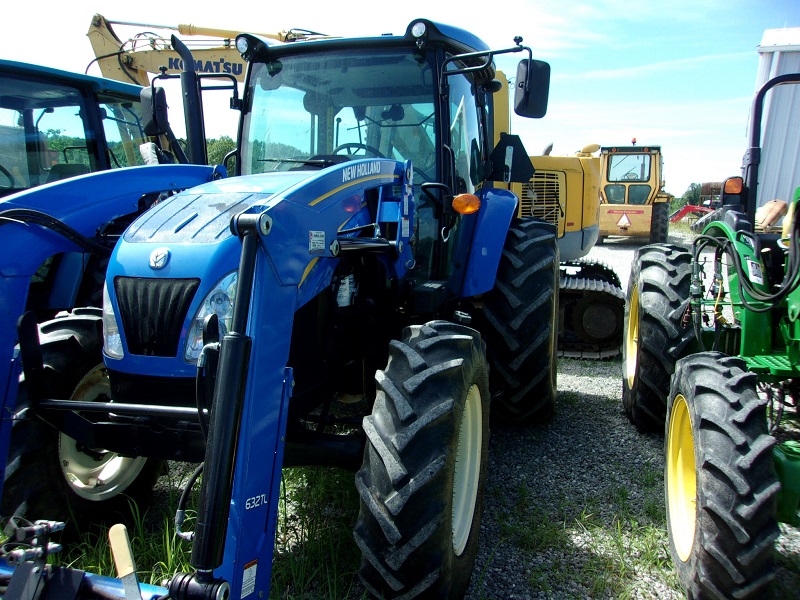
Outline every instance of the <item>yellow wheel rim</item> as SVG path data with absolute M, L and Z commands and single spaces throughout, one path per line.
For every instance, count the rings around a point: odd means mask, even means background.
M 690 556 L 694 539 L 696 524 L 697 482 L 694 447 L 690 414 L 686 399 L 679 393 L 674 401 L 668 428 L 667 453 L 667 497 L 669 516 L 670 536 L 680 559 L 685 562 Z
M 634 284 L 632 287 L 629 299 L 629 310 L 624 342 L 625 346 L 625 362 L 624 366 L 628 389 L 632 389 L 636 372 L 637 362 L 637 353 L 639 333 L 639 296 L 638 287 Z

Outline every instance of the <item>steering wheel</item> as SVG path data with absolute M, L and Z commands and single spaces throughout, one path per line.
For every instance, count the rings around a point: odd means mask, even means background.
M 624 178 L 630 180 L 639 179 L 639 175 L 635 172 L 633 171 L 629 171 L 624 177 Z
M 10 184 L 6 188 L 12 188 L 16 187 L 16 182 L 12 174 L 4 167 L 0 164 L 0 173 L 5 176 L 8 180 Z
M 340 145 L 333 149 L 332 154 L 339 154 L 340 152 L 351 148 L 355 150 L 362 150 L 373 155 L 378 158 L 388 158 L 379 151 L 379 150 L 371 146 L 365 144 L 353 142 L 349 142 Z M 347 155 L 351 154 L 350 152 L 346 152 Z

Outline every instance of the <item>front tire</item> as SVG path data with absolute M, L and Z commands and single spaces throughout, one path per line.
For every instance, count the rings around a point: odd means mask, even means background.
M 640 248 L 634 257 L 627 295 L 623 336 L 623 407 L 627 416 L 640 432 L 663 431 L 668 389 L 676 360 L 687 353 L 694 335 L 691 325 L 685 318 L 689 302 L 692 254 L 682 247 L 668 244 L 659 244 Z
M 551 416 L 556 406 L 557 328 L 559 276 L 559 259 L 556 228 L 551 224 L 532 218 L 515 219 L 509 229 L 496 277 L 495 288 L 484 297 L 480 328 L 486 339 L 491 370 L 494 413 L 506 421 L 519 425 L 545 420 Z
M 2 498 L 2 513 L 4 517 L 18 516 L 30 519 L 74 520 L 79 529 L 92 523 L 131 518 L 129 500 L 134 500 L 142 511 L 150 501 L 153 487 L 164 466 L 162 461 L 137 457 L 125 457 L 100 449 L 83 448 L 73 439 L 35 417 L 28 416 L 14 421 Z M 87 401 L 106 399 L 109 394 L 108 376 L 102 361 L 102 319 L 99 309 L 76 309 L 72 314 L 42 323 L 39 332 L 44 368 L 45 388 L 53 398 Z M 20 403 L 17 407 L 18 414 L 27 408 L 24 380 L 20 386 Z
M 356 486 L 362 500 L 353 536 L 362 552 L 360 575 L 366 588 L 377 598 L 462 598 L 468 586 L 477 549 L 488 454 L 489 388 L 484 346 L 476 330 L 442 321 L 406 328 L 402 342 L 391 342 L 388 367 L 376 374 L 378 391 L 372 414 L 364 418 L 363 425 L 367 438 L 363 464 L 356 476 Z
M 775 475 L 772 451 L 774 440 L 767 432 L 766 404 L 756 392 L 757 376 L 746 371 L 744 361 L 715 352 L 705 352 L 683 358 L 677 362 L 670 395 L 665 444 L 665 490 L 670 551 L 681 582 L 689 598 L 760 598 L 773 576 L 773 543 L 779 532 L 775 519 L 775 499 L 780 486 Z

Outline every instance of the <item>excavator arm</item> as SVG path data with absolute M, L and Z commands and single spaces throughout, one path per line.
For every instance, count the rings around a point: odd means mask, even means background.
M 106 78 L 148 86 L 152 75 L 163 73 L 176 74 L 182 72 L 183 64 L 178 52 L 172 47 L 169 36 L 163 36 L 151 30 L 169 30 L 194 39 L 184 39 L 195 60 L 195 70 L 200 73 L 215 73 L 233 75 L 240 83 L 244 78 L 244 62 L 232 42 L 241 31 L 200 27 L 189 24 L 180 24 L 176 26 L 110 21 L 100 14 L 95 14 L 87 34 L 89 39 L 102 74 Z M 276 33 L 255 33 L 260 36 L 282 42 L 326 36 L 310 31 L 293 29 Z M 112 24 L 137 27 L 144 29 L 124 42 L 114 31 Z

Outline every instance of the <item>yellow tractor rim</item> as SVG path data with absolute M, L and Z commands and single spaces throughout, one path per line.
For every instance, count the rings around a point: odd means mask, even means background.
M 637 364 L 637 352 L 639 333 L 639 296 L 638 287 L 634 283 L 628 300 L 629 304 L 629 311 L 624 343 L 625 345 L 625 375 L 629 390 L 633 387 Z
M 670 535 L 679 558 L 683 561 L 687 561 L 691 553 L 696 527 L 697 481 L 695 462 L 694 444 L 690 414 L 686 399 L 679 393 L 674 401 L 668 428 L 667 455 L 667 497 L 669 516 Z

